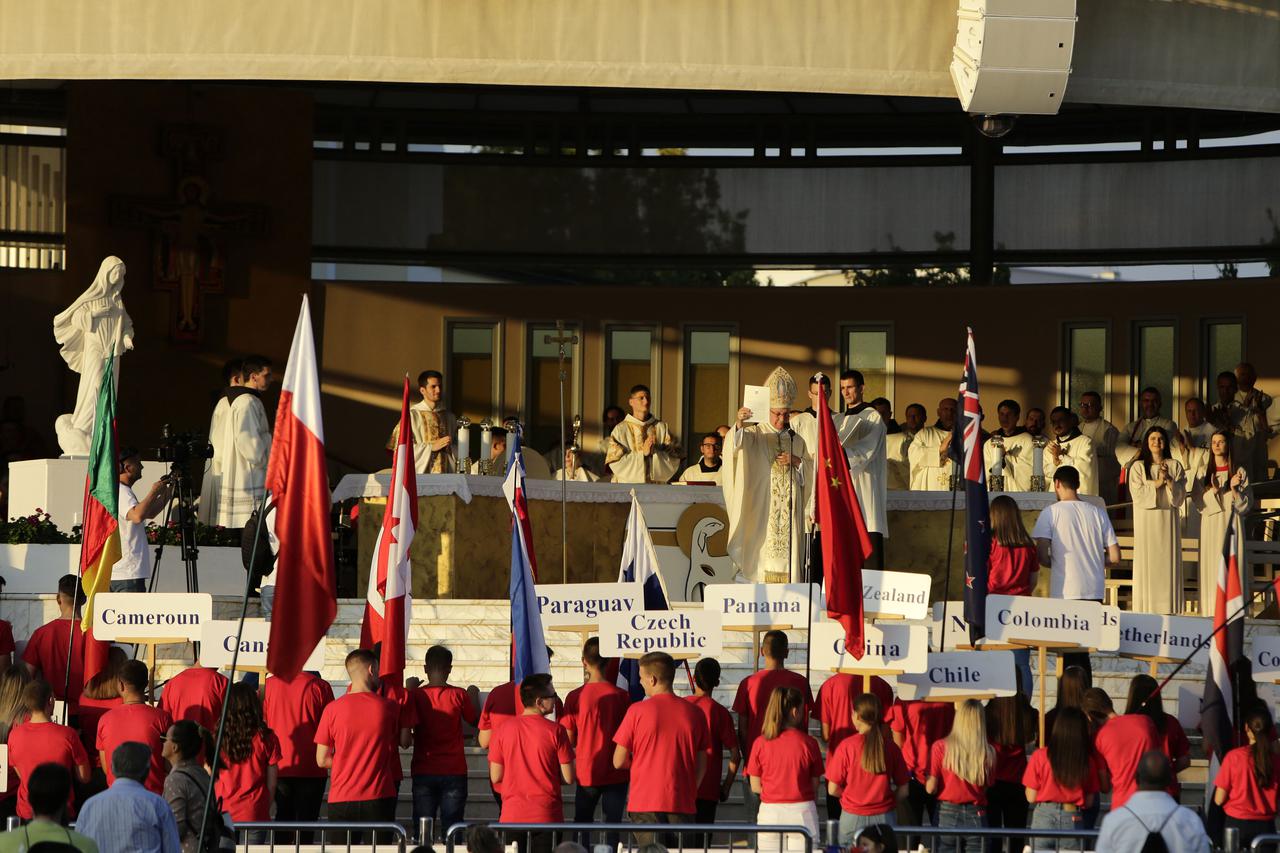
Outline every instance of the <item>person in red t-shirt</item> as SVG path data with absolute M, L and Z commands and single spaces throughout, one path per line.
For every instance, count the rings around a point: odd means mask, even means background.
M 1053 731 L 1049 736 L 1047 747 L 1034 752 L 1022 777 L 1026 800 L 1035 804 L 1031 825 L 1032 829 L 1051 829 L 1074 830 L 1092 828 L 1085 823 L 1085 810 L 1096 800 L 1100 785 L 1100 763 L 1092 747 L 1087 716 L 1079 709 L 1063 708 Z M 1079 842 L 1059 839 L 1035 838 L 1032 845 L 1035 850 L 1082 850 Z
M 1094 739 L 1095 749 L 1103 763 L 1106 777 L 1102 786 L 1105 791 L 1109 781 L 1111 793 L 1110 811 L 1114 812 L 1120 809 L 1137 788 L 1136 773 L 1139 762 L 1144 754 L 1152 750 L 1161 751 L 1161 740 L 1150 718 L 1143 714 L 1117 715 L 1110 699 L 1101 689 L 1090 689 L 1088 704 L 1097 706 L 1097 713 L 1107 716 L 1106 721 L 1096 732 Z
M 1025 694 L 1018 692 L 1014 696 L 993 698 L 987 703 L 985 715 L 988 736 L 994 751 L 995 759 L 988 791 L 988 827 L 1019 829 L 1027 827 L 1028 803 L 1022 779 L 1027 764 L 1026 745 L 1036 740 L 1037 718 Z M 1021 838 L 1015 837 L 1010 849 L 1021 850 L 1024 844 Z
M 813 700 L 809 685 L 802 675 L 785 670 L 785 662 L 790 647 L 786 633 L 780 630 L 771 630 L 763 636 L 761 647 L 764 666 L 739 684 L 732 709 L 738 716 L 738 733 L 745 760 L 749 761 L 753 742 L 760 734 L 764 713 L 775 688 L 782 686 L 791 687 L 801 691 L 806 700 L 804 708 L 804 726 L 807 727 L 808 718 L 813 709 Z M 756 821 L 760 800 L 748 786 L 743 786 L 744 800 L 750 821 Z
M 129 658 L 124 649 L 114 645 L 109 648 L 105 667 L 98 673 L 86 681 L 78 703 L 78 722 L 82 741 L 90 758 L 92 768 L 91 783 L 81 791 L 85 798 L 106 789 L 106 777 L 96 745 L 98 725 L 103 715 L 108 711 L 121 705 L 119 690 L 119 675 L 121 667 Z
M 628 794 L 628 812 L 632 823 L 667 824 L 688 823 L 696 813 L 697 793 L 706 770 L 710 736 L 705 718 L 698 708 L 674 695 L 675 661 L 664 652 L 650 652 L 639 659 L 639 679 L 646 697 L 629 708 L 615 736 L 614 767 L 621 769 L 631 764 L 631 783 Z M 637 846 L 653 842 L 655 833 L 637 831 L 634 835 Z M 665 834 L 660 843 L 670 847 L 676 843 L 675 835 Z
M 883 713 L 879 698 L 870 692 L 856 696 L 851 713 L 852 735 L 844 738 L 830 751 L 826 770 L 828 794 L 839 799 L 841 807 L 839 822 L 839 841 L 842 848 L 852 845 L 861 829 L 871 826 L 896 823 L 895 808 L 907 798 L 909 774 L 900 749 L 885 735 L 881 721 Z
M 491 738 L 497 727 L 507 720 L 517 716 L 518 698 L 518 685 L 510 681 L 494 687 L 487 696 L 483 704 L 478 725 L 477 742 L 480 747 L 487 749 Z M 497 805 L 501 808 L 501 786 L 491 785 L 491 791 Z M 554 719 L 559 719 L 563 714 L 563 706 L 558 696 L 555 701 Z M 548 646 L 547 651 L 549 661 L 553 653 Z
M 753 746 L 746 768 L 751 788 L 761 799 L 756 823 L 763 825 L 798 825 L 807 827 L 815 838 L 818 834 L 816 799 L 817 782 L 824 770 L 818 742 L 804 730 L 808 703 L 805 695 L 795 688 L 777 687 L 773 692 L 766 709 L 759 738 Z M 758 845 L 761 850 L 776 850 L 781 847 L 780 838 L 765 836 Z M 787 849 L 795 847 L 794 839 L 788 839 Z
M 73 714 L 84 682 L 84 648 L 83 635 L 79 628 L 80 617 L 79 608 L 85 601 L 85 595 L 79 584 L 78 576 L 68 574 L 61 577 L 58 584 L 57 603 L 60 613 L 58 618 L 42 626 L 32 633 L 21 657 L 32 676 L 44 679 L 53 689 L 55 698 L 69 702 L 68 714 Z M 71 650 L 70 681 L 67 681 L 68 646 Z
M 614 736 L 630 704 L 629 693 L 608 682 L 605 673 L 611 661 L 600 656 L 598 637 L 590 637 L 584 645 L 581 660 L 589 681 L 568 694 L 560 721 L 576 751 L 575 769 L 577 778 L 573 823 L 593 823 L 597 802 L 601 807 L 603 823 L 618 823 L 622 821 L 626 806 L 629 771 L 613 767 Z M 607 833 L 606 842 L 615 849 L 619 840 L 619 833 Z M 582 833 L 577 841 L 591 850 L 590 834 Z
M 281 755 L 278 738 L 265 724 L 257 691 L 253 685 L 241 682 L 229 687 L 227 715 L 222 744 L 222 767 L 216 774 L 215 793 L 221 800 L 223 810 L 229 814 L 234 822 L 259 822 L 269 820 L 277 782 L 277 768 Z M 255 833 L 264 843 L 266 833 Z
M 821 723 L 822 738 L 827 744 L 828 761 L 844 739 L 855 734 L 853 701 L 862 691 L 863 676 L 856 676 L 845 673 L 835 673 L 825 680 L 819 690 L 816 701 L 817 715 Z M 876 696 L 884 712 L 883 723 L 888 724 L 889 711 L 894 699 L 893 690 L 885 680 L 874 675 L 870 680 L 870 692 Z M 838 820 L 841 813 L 840 796 L 832 794 L 828 789 L 826 796 L 827 817 L 831 820 Z
M 504 794 L 499 823 L 560 823 L 564 822 L 561 786 L 574 783 L 574 752 L 566 730 L 545 717 L 554 709 L 555 692 L 549 674 L 536 674 L 525 677 L 520 684 L 522 714 L 501 726 L 494 734 L 489 749 L 490 781 L 496 785 L 504 782 Z M 552 833 L 519 834 L 518 839 L 528 838 L 528 853 L 549 853 L 552 847 Z
M 448 684 L 453 657 L 449 648 L 434 644 L 426 653 L 424 670 L 428 680 L 424 687 L 415 679 L 409 679 L 410 701 L 414 703 L 416 723 L 413 728 L 414 749 L 411 767 L 414 823 L 418 824 L 423 817 L 437 820 L 441 836 L 452 826 L 463 821 L 467 799 L 467 767 L 464 749 L 464 723 L 474 727 L 479 721 L 479 691 L 473 684 L 464 689 Z
M 0 674 L 8 670 L 13 664 L 13 654 L 16 650 L 16 646 L 11 623 L 7 620 L 0 619 Z M 6 581 L 0 576 L 0 594 L 2 594 Z
M 316 763 L 315 736 L 323 710 L 335 700 L 331 685 L 314 673 L 302 672 L 290 682 L 273 676 L 266 679 L 263 692 L 263 713 L 266 724 L 278 737 L 281 755 L 277 768 L 275 803 L 277 821 L 312 822 L 318 820 L 328 773 Z M 310 843 L 310 834 L 304 834 L 303 843 Z M 277 833 L 277 841 L 284 837 Z
M 945 739 L 934 743 L 930 749 L 929 768 L 925 789 L 939 799 L 937 827 L 945 828 L 982 827 L 985 822 L 986 789 L 994 763 L 994 750 L 988 741 L 983 707 L 979 701 L 970 699 L 963 702 L 956 710 L 951 732 Z M 981 837 L 941 836 L 937 844 L 937 853 L 982 853 L 983 845 Z
M 990 517 L 991 545 L 988 566 L 988 594 L 1029 596 L 1035 588 L 1038 576 L 1039 562 L 1035 541 L 1026 528 L 1016 501 L 1008 495 L 999 495 L 991 500 L 989 512 Z M 1023 691 L 1029 694 L 1033 682 L 1030 664 L 1030 648 L 1014 649 L 1015 664 L 1021 676 Z
M 1247 849 L 1256 835 L 1273 832 L 1280 792 L 1280 757 L 1274 753 L 1270 736 L 1272 722 L 1265 706 L 1259 706 L 1245 715 L 1245 729 L 1249 744 L 1226 752 L 1214 783 L 1214 802 L 1223 808 L 1226 827 L 1236 828 L 1240 835 L 1240 849 Z
M 703 715 L 708 726 L 709 738 L 706 754 L 706 769 L 697 792 L 695 823 L 714 824 L 719 803 L 727 801 L 741 763 L 741 756 L 732 717 L 728 710 L 713 698 L 713 692 L 721 681 L 721 666 L 715 658 L 704 658 L 699 660 L 694 670 L 695 693 L 687 698 Z M 728 768 L 722 779 L 721 772 L 724 752 L 727 748 L 729 752 Z M 704 839 L 695 835 L 694 847 L 705 846 Z
M 150 748 L 150 771 L 144 784 L 147 789 L 161 795 L 167 770 L 162 754 L 163 740 L 172 722 L 164 711 L 146 703 L 149 674 L 146 665 L 140 661 L 130 660 L 123 663 L 117 681 L 122 704 L 104 714 L 99 723 L 96 740 L 96 745 L 109 785 L 115 781 L 111 769 L 111 757 L 120 744 L 131 741 L 144 744 Z
M 1159 747 L 1170 760 L 1170 764 L 1175 780 L 1169 791 L 1176 801 L 1179 797 L 1181 788 L 1176 775 L 1190 766 L 1190 743 L 1178 719 L 1164 712 L 1159 683 L 1150 675 L 1142 672 L 1132 678 L 1127 698 L 1125 714 L 1144 714 L 1151 719 L 1159 739 Z
M 228 683 L 228 679 L 215 669 L 200 666 L 197 660 L 196 665 L 175 675 L 163 686 L 158 705 L 174 720 L 189 719 L 209 731 L 216 731 Z
M 908 784 L 908 798 L 899 807 L 899 823 L 911 826 L 923 825 L 923 820 L 936 821 L 937 799 L 926 791 L 925 782 L 929 773 L 929 746 L 950 733 L 956 708 L 952 702 L 931 702 L 915 700 L 903 700 L 898 698 L 890 708 L 889 723 L 894 743 L 900 748 L 911 777 Z
M 83 784 L 88 782 L 90 774 L 89 758 L 76 731 L 68 727 L 52 722 L 54 699 L 52 689 L 46 682 L 36 680 L 28 684 L 24 690 L 23 699 L 29 718 L 27 722 L 18 724 L 11 729 L 8 737 L 9 763 L 19 777 L 17 812 L 19 817 L 29 821 L 34 816 L 28 797 L 28 783 L 33 770 L 42 764 L 51 763 L 64 767 Z M 67 816 L 75 816 L 73 797 L 67 800 Z

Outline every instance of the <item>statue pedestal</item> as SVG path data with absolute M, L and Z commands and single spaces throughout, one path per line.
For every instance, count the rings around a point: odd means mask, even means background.
M 15 461 L 9 464 L 10 490 L 8 513 L 11 518 L 33 514 L 39 508 L 49 513 L 53 522 L 64 532 L 69 533 L 74 526 L 81 524 L 88 462 L 86 457 Z M 133 488 L 139 498 L 145 495 L 154 483 L 169 470 L 168 464 L 145 460 L 141 479 Z

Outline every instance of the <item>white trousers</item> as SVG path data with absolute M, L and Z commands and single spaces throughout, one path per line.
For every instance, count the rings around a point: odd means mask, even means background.
M 757 819 L 757 826 L 803 826 L 812 833 L 816 848 L 818 839 L 818 817 L 816 803 L 811 801 L 798 803 L 771 803 L 761 802 Z M 780 835 L 763 833 L 758 838 L 758 850 L 763 851 L 780 851 Z M 803 837 L 793 833 L 786 837 L 786 851 L 802 851 L 804 847 Z

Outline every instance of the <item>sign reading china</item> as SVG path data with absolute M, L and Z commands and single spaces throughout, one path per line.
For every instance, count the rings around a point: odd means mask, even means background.
M 986 610 L 986 636 L 992 642 L 1014 642 L 1033 646 L 1098 648 L 1102 638 L 1102 605 L 1096 601 L 1073 600 L 1024 596 L 988 595 Z
M 1258 682 L 1273 682 L 1280 681 L 1280 636 L 1263 636 L 1255 635 L 1252 639 L 1250 658 L 1252 665 L 1252 672 L 1254 680 Z
M 914 572 L 881 571 L 864 569 L 862 573 L 864 614 L 867 618 L 878 617 L 900 617 L 907 620 L 923 620 L 928 618 L 929 594 L 932 581 L 930 574 Z
M 96 639 L 111 641 L 119 640 L 178 639 L 199 641 L 202 624 L 212 619 L 212 596 L 206 593 L 98 593 L 94 599 L 94 613 L 93 630 Z
M 599 622 L 600 654 L 605 657 L 639 658 L 650 652 L 665 652 L 673 657 L 688 659 L 720 655 L 722 650 L 721 622 L 718 613 L 705 610 L 656 610 L 631 613 L 615 613 L 601 614 Z
M 632 613 L 642 610 L 642 589 L 638 583 L 586 583 L 582 584 L 540 584 L 535 586 L 535 592 L 539 605 L 543 627 L 549 629 L 578 629 L 595 628 L 601 615 L 612 613 Z
M 811 665 L 814 669 L 830 671 L 902 673 L 907 672 L 921 673 L 926 669 L 928 653 L 928 630 L 925 624 L 865 624 L 865 652 L 861 660 L 856 659 L 845 650 L 845 629 L 837 622 L 827 621 L 813 625 L 812 634 Z
M 1120 616 L 1120 641 L 1118 651 L 1121 655 L 1132 657 L 1164 658 L 1180 660 L 1196 652 L 1193 661 L 1202 663 L 1208 660 L 1208 644 L 1196 649 L 1212 631 L 1212 619 L 1203 617 L 1165 616 L 1154 614 L 1124 612 Z
M 928 654 L 926 670 L 922 673 L 902 674 L 897 679 L 898 696 L 905 700 L 922 700 L 947 701 L 962 697 L 984 697 L 1013 696 L 1016 691 L 1016 678 L 1013 651 L 953 651 Z
M 200 638 L 200 666 L 218 669 L 230 668 L 236 645 L 237 620 L 210 620 L 203 625 Z M 236 661 L 237 670 L 265 671 L 271 624 L 262 619 L 247 619 L 241 636 L 239 656 Z M 324 643 L 323 639 L 303 665 L 303 671 L 318 671 L 324 666 Z
M 797 628 L 824 619 L 825 599 L 820 588 L 806 584 L 713 584 L 704 587 L 704 606 L 707 611 L 718 613 L 723 627 L 784 627 Z

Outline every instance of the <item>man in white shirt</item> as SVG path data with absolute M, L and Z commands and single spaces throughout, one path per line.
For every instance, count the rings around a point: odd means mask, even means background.
M 172 481 L 166 476 L 156 481 L 142 501 L 138 500 L 132 488 L 141 478 L 143 467 L 138 450 L 126 448 L 119 452 L 118 520 L 121 543 L 121 559 L 113 566 L 109 588 L 109 592 L 145 592 L 152 573 L 152 567 L 146 529 L 146 521 L 158 515 L 172 497 Z
M 683 483 L 712 483 L 718 486 L 722 485 L 721 472 L 721 450 L 722 444 L 720 435 L 716 432 L 706 434 L 702 437 L 699 447 L 701 457 L 698 462 L 687 467 L 680 476 L 678 482 Z
M 1118 434 L 1117 449 L 1127 446 L 1134 449 L 1125 458 L 1119 459 L 1121 466 L 1125 465 L 1136 453 L 1145 438 L 1147 431 L 1154 427 L 1160 427 L 1171 435 L 1179 431 L 1175 421 L 1161 415 L 1162 396 L 1158 389 L 1151 387 L 1142 389 L 1139 399 L 1139 409 L 1141 417 L 1128 423 Z
M 1073 466 L 1065 465 L 1055 470 L 1053 484 L 1058 501 L 1041 512 L 1031 533 L 1036 542 L 1040 565 L 1050 568 L 1050 597 L 1064 599 L 1102 601 L 1105 590 L 1105 565 L 1118 565 L 1120 558 L 1118 540 L 1110 520 L 1103 508 L 1079 499 L 1080 474 Z M 1092 675 L 1088 653 L 1075 653 L 1062 655 L 1064 666 L 1079 665 Z
M 1117 503 L 1118 498 L 1118 487 L 1120 467 L 1116 454 L 1116 447 L 1119 431 L 1111 422 L 1102 417 L 1102 397 L 1097 391 L 1086 391 L 1081 397 L 1079 405 L 1081 420 L 1078 426 L 1082 434 L 1089 438 L 1094 446 L 1098 471 L 1098 493 L 1108 505 Z
M 1120 809 L 1108 813 L 1103 819 L 1096 845 L 1096 853 L 1130 853 L 1142 850 L 1150 833 L 1157 832 L 1162 838 L 1169 853 L 1209 853 L 1211 845 L 1201 819 L 1187 807 L 1179 805 L 1166 791 L 1175 780 L 1167 758 L 1161 751 L 1152 750 L 1144 754 L 1139 761 L 1136 774 L 1138 789 Z

